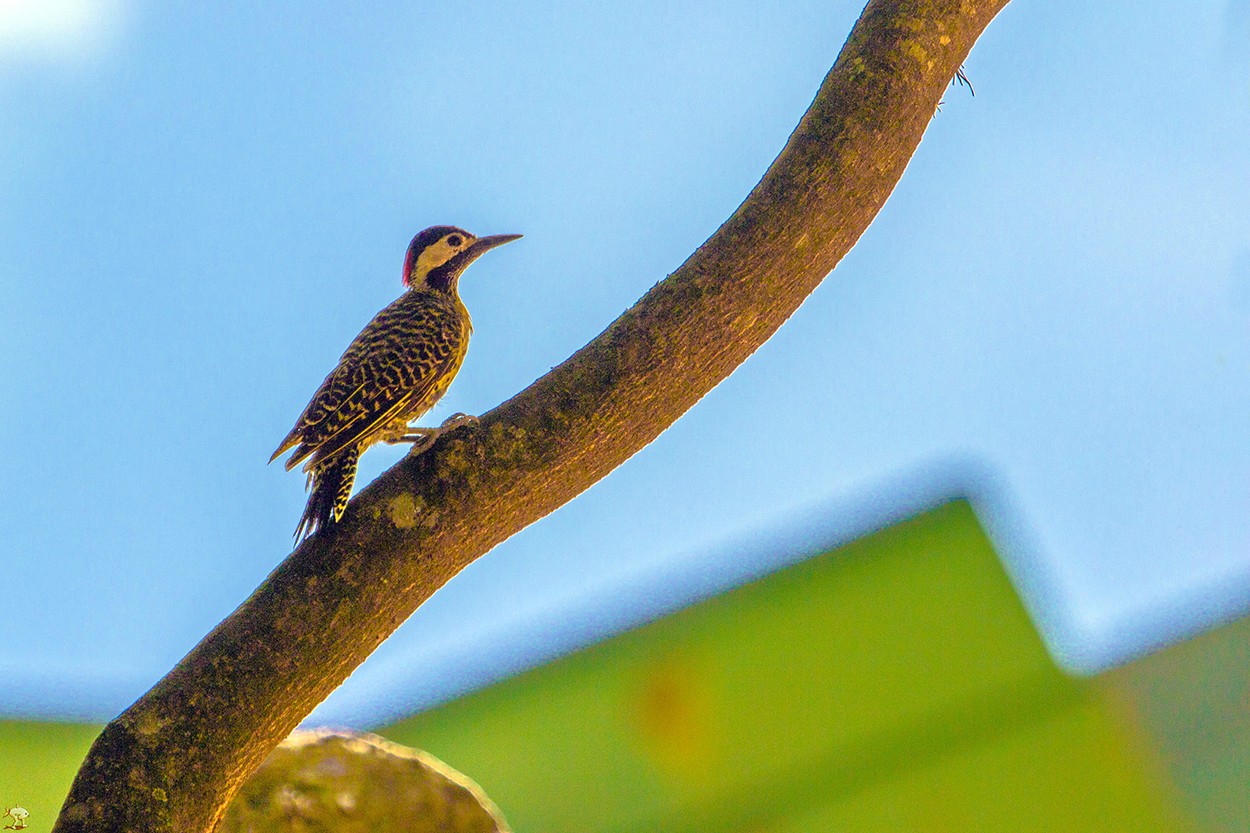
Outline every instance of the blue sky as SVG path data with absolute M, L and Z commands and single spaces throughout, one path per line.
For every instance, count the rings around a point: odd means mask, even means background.
M 477 327 L 465 368 L 432 418 L 488 410 L 582 346 L 706 238 L 754 185 L 803 112 L 860 10 L 856 3 L 715 3 L 380 5 L 350 16 L 329 5 L 275 3 L 252 9 L 64 0 L 10 4 L 0 14 L 0 359 L 5 377 L 0 551 L 10 603 L 0 627 L 0 658 L 15 676 L 0 694 L 0 712 L 107 716 L 134 700 L 285 557 L 304 499 L 302 478 L 264 463 L 353 334 L 397 293 L 406 242 L 425 225 L 454 222 L 478 233 L 524 232 L 525 239 L 476 263 L 461 286 Z M 861 530 L 956 488 L 972 492 L 1056 655 L 1073 669 L 1096 670 L 1250 608 L 1250 52 L 1250 6 L 1239 0 L 1193 6 L 1014 2 L 991 27 L 966 64 L 977 95 L 953 87 L 895 194 L 854 251 L 768 345 L 658 440 L 585 495 L 475 563 L 415 615 L 325 707 L 336 720 L 363 721 L 405 685 L 432 700 L 616 626 L 657 603 L 716 585 L 793 551 Z M 364 458 L 365 483 L 402 452 L 380 448 Z M 734 560 L 748 540 L 756 557 Z

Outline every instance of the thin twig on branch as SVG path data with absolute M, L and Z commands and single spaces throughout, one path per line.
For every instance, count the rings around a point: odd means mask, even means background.
M 304 543 L 149 692 L 104 729 L 81 768 L 53 831 L 212 831 L 236 789 L 282 739 L 428 597 L 465 566 L 514 533 L 569 501 L 654 439 L 768 339 L 854 244 L 890 195 L 929 123 L 935 106 L 976 39 L 1007 0 L 875 0 L 865 9 L 808 111 L 764 177 L 739 208 L 706 243 L 586 347 L 513 398 L 482 417 L 478 431 L 447 437 L 427 453 L 402 460 L 360 493 L 341 522 Z

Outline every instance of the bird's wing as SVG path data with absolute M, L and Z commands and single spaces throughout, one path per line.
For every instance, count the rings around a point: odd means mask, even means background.
M 410 292 L 379 313 L 354 340 L 314 396 L 275 456 L 298 443 L 298 448 L 284 466 L 289 470 L 312 455 L 318 464 L 378 430 L 420 403 L 450 368 L 456 353 L 455 329 L 443 305 Z

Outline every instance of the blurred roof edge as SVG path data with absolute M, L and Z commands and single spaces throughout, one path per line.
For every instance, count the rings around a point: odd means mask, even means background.
M 376 658 L 359 668 L 350 684 L 339 690 L 309 716 L 304 725 L 379 726 L 425 710 L 641 625 L 957 500 L 968 500 L 1057 664 L 1074 673 L 1092 673 L 1097 647 L 1061 638 L 1072 631 L 1070 609 L 1036 555 L 1040 551 L 1022 515 L 1015 509 L 1002 479 L 987 464 L 971 455 L 947 455 L 913 466 L 855 494 L 829 498 L 784 514 L 754 531 L 730 536 L 676 556 L 670 553 L 624 565 L 615 575 L 539 611 L 525 611 L 493 627 L 462 631 L 457 638 Z
M 1158 600 L 1130 620 L 1095 624 L 1077 621 L 1055 578 L 1044 569 L 1043 547 L 999 472 L 973 454 L 939 456 L 894 475 L 859 493 L 838 495 L 785 514 L 752 532 L 730 536 L 682 554 L 667 553 L 625 564 L 616 574 L 540 610 L 523 611 L 493 627 L 461 630 L 456 637 L 374 658 L 307 718 L 303 725 L 378 726 L 423 711 L 889 527 L 953 501 L 967 499 L 1058 666 L 1076 675 L 1096 674 L 1233 621 L 1250 612 L 1250 576 L 1215 577 L 1170 600 Z M 105 721 L 154 681 L 120 670 L 62 669 L 58 672 L 14 674 L 0 697 L 0 719 Z M 1217 582 L 1224 589 L 1217 595 L 1211 589 Z

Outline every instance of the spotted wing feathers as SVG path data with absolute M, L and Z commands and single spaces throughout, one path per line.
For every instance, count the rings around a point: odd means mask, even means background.
M 395 426 L 407 423 L 431 409 L 458 369 L 468 340 L 467 319 L 457 301 L 410 290 L 378 314 L 352 342 L 333 371 L 327 376 L 294 426 L 272 456 L 271 461 L 292 448 L 294 452 L 284 465 L 289 470 L 302 463 L 310 475 L 311 496 L 296 537 L 302 537 L 340 517 L 351 490 L 358 455 Z
M 351 445 L 362 440 L 377 441 L 377 434 L 396 419 L 415 419 L 435 404 L 429 397 L 463 356 L 462 333 L 454 309 L 441 299 L 410 291 L 379 313 L 353 341 L 334 370 L 326 378 L 295 425 L 273 456 L 295 447 L 295 452 L 285 464 L 288 470 L 310 458 L 306 471 Z

